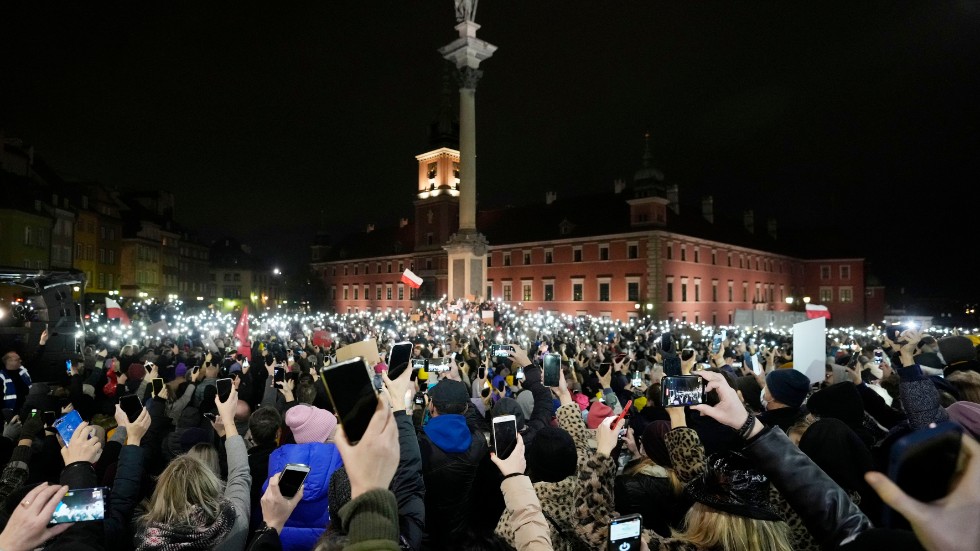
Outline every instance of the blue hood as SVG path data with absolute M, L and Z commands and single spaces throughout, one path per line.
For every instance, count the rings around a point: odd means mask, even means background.
M 432 418 L 423 427 L 424 432 L 435 445 L 443 451 L 449 453 L 460 453 L 468 450 L 472 442 L 472 436 L 466 423 L 466 419 L 463 415 L 453 414 L 447 414 Z

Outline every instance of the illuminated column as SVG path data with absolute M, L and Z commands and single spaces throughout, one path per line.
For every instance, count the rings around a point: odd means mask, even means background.
M 448 294 L 451 299 L 466 297 L 475 298 L 484 296 L 486 286 L 486 266 L 487 240 L 476 228 L 476 123 L 475 94 L 477 84 L 482 74 L 478 64 L 492 55 L 498 47 L 476 38 L 476 31 L 481 27 L 471 19 L 471 12 L 470 16 L 455 25 L 460 37 L 439 50 L 445 59 L 455 64 L 459 72 L 460 88 L 460 143 L 459 228 L 444 247 L 448 254 Z

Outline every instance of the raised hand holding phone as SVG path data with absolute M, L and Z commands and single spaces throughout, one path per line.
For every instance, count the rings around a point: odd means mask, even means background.
M 287 497 L 281 493 L 279 484 L 283 473 L 276 473 L 270 479 L 267 488 L 260 501 L 262 512 L 262 517 L 268 527 L 280 532 L 293 511 L 303 497 L 303 487 L 302 483 L 294 495 Z
M 120 404 L 117 404 L 115 408 L 115 419 L 118 426 L 126 428 L 126 444 L 139 446 L 143 437 L 149 429 L 151 418 L 148 411 L 144 408 L 140 407 L 140 412 L 136 419 L 131 421 L 129 417 Z
M 513 474 L 524 474 L 526 470 L 525 448 L 522 436 L 517 432 L 516 441 L 513 450 L 505 459 L 500 458 L 495 452 L 491 452 L 491 460 L 498 468 L 503 476 L 507 476 Z
M 618 430 L 612 429 L 613 417 L 606 417 L 603 421 L 596 429 L 597 452 L 611 458 L 612 453 L 619 441 L 618 434 Z
M 728 384 L 724 375 L 710 371 L 699 371 L 698 375 L 707 381 L 705 392 L 715 391 L 719 399 L 718 403 L 712 406 L 704 404 L 690 406 L 691 410 L 697 411 L 714 419 L 720 423 L 736 430 L 740 430 L 747 421 L 749 413 L 738 397 L 737 391 Z M 750 430 L 745 436 L 746 440 L 753 437 L 764 429 L 761 422 L 756 421 Z
M 45 482 L 38 485 L 30 491 L 18 505 L 14 507 L 4 529 L 0 535 L 0 549 L 7 551 L 26 551 L 35 549 L 69 529 L 74 523 L 59 524 L 48 527 L 49 523 L 61 499 L 68 490 L 68 486 L 60 485 L 49 485 Z
M 396 379 L 391 379 L 388 372 L 382 372 L 383 381 L 393 401 L 392 405 L 395 411 L 409 410 L 412 406 L 412 396 L 414 396 L 416 385 L 411 379 L 411 369 L 404 369 Z
M 376 398 L 376 407 L 367 428 L 356 445 L 350 443 L 342 425 L 338 425 L 335 440 L 336 445 L 341 454 L 350 482 L 352 500 L 370 490 L 381 488 L 388 488 L 397 469 L 400 453 L 397 424 L 386 402 Z
M 84 461 L 91 463 L 95 463 L 101 455 L 102 451 L 102 446 L 100 440 L 94 437 L 93 428 L 86 422 L 82 422 L 77 427 L 67 445 L 61 449 L 61 453 L 66 466 L 76 462 Z
M 623 407 L 621 412 L 612 423 L 611 427 L 613 430 L 617 430 L 621 421 L 628 415 L 633 402 L 631 398 Z
M 572 398 L 565 379 L 564 370 L 559 369 L 559 384 L 551 389 L 562 405 L 566 405 L 572 403 Z
M 237 407 L 238 399 L 238 391 L 234 389 L 230 383 L 230 379 L 228 379 L 228 386 L 231 387 L 226 400 L 222 401 L 218 395 L 215 396 L 215 404 L 222 422 L 225 433 L 228 437 L 238 435 L 237 427 L 234 422 L 234 418 Z

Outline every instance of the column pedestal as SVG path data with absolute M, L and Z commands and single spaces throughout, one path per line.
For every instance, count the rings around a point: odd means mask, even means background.
M 448 296 L 452 298 L 465 298 L 471 300 L 478 300 L 485 296 L 487 275 L 486 276 L 487 240 L 483 235 L 474 230 L 462 231 L 452 235 L 443 248 L 448 253 L 448 277 L 449 287 L 447 291 Z

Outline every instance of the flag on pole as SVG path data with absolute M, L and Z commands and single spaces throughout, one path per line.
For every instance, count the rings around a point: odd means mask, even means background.
M 423 281 L 422 278 L 413 273 L 410 269 L 406 269 L 401 277 L 401 281 L 411 287 L 417 289 L 421 287 Z
M 239 342 L 237 349 L 238 353 L 243 355 L 251 361 L 251 349 L 249 341 L 248 308 L 247 306 L 243 306 L 242 313 L 235 330 L 234 335 Z
M 822 317 L 827 319 L 831 319 L 831 315 L 828 308 L 823 305 L 818 305 L 807 303 L 805 308 L 806 312 L 807 319 L 814 319 Z
M 126 325 L 130 325 L 130 320 L 124 309 L 114 300 L 108 297 L 106 299 L 106 313 L 107 319 L 119 319 L 122 324 Z

